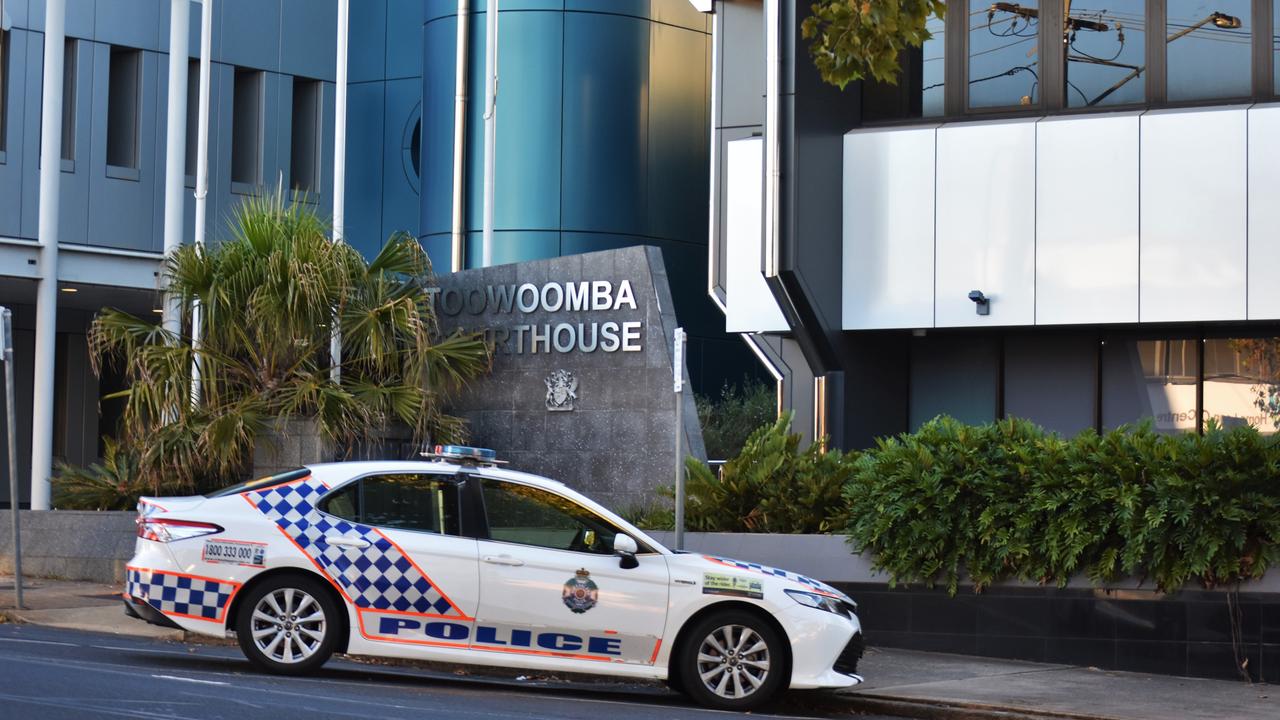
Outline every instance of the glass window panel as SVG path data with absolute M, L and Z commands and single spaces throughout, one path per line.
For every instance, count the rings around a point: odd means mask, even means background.
M 945 66 L 944 58 L 945 32 L 945 21 L 931 15 L 926 22 L 926 28 L 932 36 L 922 44 L 922 83 L 921 98 L 922 116 L 927 117 L 941 116 L 944 112 L 944 88 Z
M 189 60 L 187 71 L 186 123 L 185 132 L 186 139 L 184 164 L 185 175 L 194 177 L 196 173 L 198 141 L 199 103 L 199 60 Z
M 1199 371 L 1198 341 L 1193 339 L 1141 340 L 1109 337 L 1103 344 L 1103 387 L 1102 404 L 1104 429 L 1150 420 L 1157 432 L 1170 433 L 1197 430 L 1196 388 Z
M 1029 419 L 1048 430 L 1070 437 L 1095 425 L 1096 370 L 1098 342 L 1095 336 L 1064 336 L 1035 334 L 1010 336 L 1006 339 L 1004 372 L 1005 394 L 1005 416 Z
M 1111 0 L 1106 2 L 1071 3 L 1066 39 L 1067 45 L 1066 68 L 1067 84 L 1066 93 L 1068 107 L 1101 106 L 1144 102 L 1146 57 L 1145 0 Z
M 991 338 L 931 336 L 912 338 L 910 361 L 909 423 L 912 431 L 939 415 L 948 415 L 966 423 L 975 424 L 990 422 L 996 419 L 999 370 L 999 343 Z
M 6 151 L 7 121 L 7 99 L 8 89 L 7 78 L 9 70 L 9 64 L 8 60 L 10 36 L 8 31 L 0 30 L 0 152 Z
M 75 131 L 76 123 L 77 41 L 73 39 L 66 39 L 64 45 L 63 100 L 63 109 L 61 135 L 61 158 L 65 160 L 75 160 Z
M 453 482 L 430 475 L 416 474 L 393 474 L 365 478 L 361 482 L 362 488 L 359 507 L 362 522 L 376 526 L 448 534 L 458 534 L 458 504 L 456 486 Z
M 1167 0 L 1167 97 L 1172 101 L 1249 96 L 1251 92 L 1251 0 Z
M 1273 10 L 1272 41 L 1273 53 L 1273 80 L 1276 95 L 1280 95 L 1280 0 L 1275 3 Z
M 303 191 L 319 191 L 320 125 L 320 81 L 295 78 L 293 85 L 290 172 L 292 189 Z
M 1280 427 L 1280 338 L 1274 337 L 1211 339 L 1205 341 L 1204 399 L 1206 420 L 1216 420 L 1222 428 L 1249 425 L 1266 434 L 1275 433 Z
M 140 81 L 141 55 L 140 51 L 127 48 L 112 47 L 110 52 L 108 85 L 107 152 L 107 164 L 115 167 L 138 168 L 138 123 L 140 112 Z
M 969 103 L 970 108 L 992 108 L 1040 104 L 1039 77 L 1041 73 L 1038 50 L 1039 11 L 1037 2 L 990 2 L 986 0 L 970 0 L 968 17 L 969 33 L 968 63 Z
M 231 180 L 238 183 L 257 184 L 261 183 L 262 131 L 262 72 L 237 68 L 234 75 Z
M 566 498 L 537 488 L 513 483 L 486 480 L 482 486 L 490 534 L 493 540 L 571 551 L 612 554 L 615 535 L 620 531 L 589 510 Z

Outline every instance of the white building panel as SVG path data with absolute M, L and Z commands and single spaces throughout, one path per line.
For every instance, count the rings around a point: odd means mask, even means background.
M 934 223 L 935 127 L 902 130 L 856 131 L 844 136 L 843 193 L 843 329 L 923 328 L 934 326 Z
M 935 326 L 1032 325 L 1035 320 L 1035 120 L 980 124 L 960 124 L 941 127 L 937 132 L 936 240 Z M 990 298 L 990 315 L 979 316 L 967 295 L 976 289 Z
M 727 142 L 725 183 L 726 193 L 725 229 L 726 265 L 726 332 L 783 332 L 789 329 L 785 319 L 765 281 L 761 269 L 763 246 L 763 138 L 754 137 Z
M 1129 113 L 1103 116 L 1077 116 L 1045 119 L 1038 124 L 1036 139 L 1036 249 L 1035 322 L 1040 325 L 1094 323 L 1133 323 L 1139 320 L 1139 113 Z
M 1146 113 L 1141 120 L 1141 180 L 1140 321 L 1152 322 L 1240 320 L 1246 318 L 1247 204 L 1247 109 L 1238 108 L 1161 111 Z
M 1280 272 L 1280 105 L 1253 106 L 1248 112 L 1248 314 L 1250 320 L 1280 318 L 1280 284 L 1277 280 Z

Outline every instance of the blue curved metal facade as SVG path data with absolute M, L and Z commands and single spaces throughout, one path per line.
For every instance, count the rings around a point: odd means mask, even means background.
M 723 335 L 723 321 L 706 294 L 711 43 L 711 18 L 694 10 L 687 0 L 503 0 L 499 6 L 499 87 L 496 144 L 494 263 L 511 263 L 634 245 L 655 245 L 662 249 L 680 319 L 698 342 L 691 350 L 690 369 L 698 385 L 739 377 L 751 369 L 738 341 Z M 421 240 L 438 269 L 450 268 L 454 89 L 457 22 L 455 0 L 427 0 L 424 21 Z M 482 208 L 485 0 L 472 0 L 467 150 L 466 267 L 479 265 Z M 700 359 L 719 343 L 715 358 L 726 361 L 707 377 Z

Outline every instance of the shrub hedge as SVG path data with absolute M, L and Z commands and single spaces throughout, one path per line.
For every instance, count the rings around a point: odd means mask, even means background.
M 880 440 L 874 448 L 858 453 L 819 452 L 817 445 L 800 451 L 798 435 L 788 433 L 789 416 L 755 432 L 719 477 L 695 460 L 688 463 L 687 528 L 691 530 L 751 532 L 846 532 L 853 547 L 870 553 L 876 567 L 889 575 L 891 583 L 944 584 L 952 594 L 965 582 L 977 591 L 1005 579 L 1062 585 L 1081 572 L 1100 585 L 1128 576 L 1142 578 L 1169 592 L 1193 581 L 1208 587 L 1258 577 L 1280 562 L 1280 435 L 1264 436 L 1248 426 L 1225 430 L 1212 425 L 1204 434 L 1159 435 L 1149 425 L 1127 426 L 1100 434 L 1088 431 L 1068 440 L 1021 419 L 1009 419 L 975 427 L 941 416 L 914 432 Z

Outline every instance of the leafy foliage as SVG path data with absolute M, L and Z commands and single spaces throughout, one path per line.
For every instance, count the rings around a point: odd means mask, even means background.
M 1244 426 L 1227 431 L 1213 426 L 1205 434 L 1159 435 L 1146 425 L 1098 434 L 1089 431 L 1067 441 L 1023 420 L 1012 419 L 975 427 L 945 417 L 933 420 L 915 433 L 884 440 L 857 460 L 854 477 L 846 488 L 851 543 L 874 554 L 876 566 L 888 572 L 894 582 L 944 583 L 953 594 L 966 576 L 976 591 L 1006 578 L 1063 585 L 1074 573 L 1085 572 L 1097 584 L 1128 575 L 1150 578 L 1160 589 L 1172 591 L 1193 580 L 1211 586 L 1259 576 L 1280 561 L 1280 441 Z
M 132 510 L 140 496 L 152 490 L 140 481 L 137 453 L 129 448 L 123 448 L 114 440 L 106 437 L 102 463 L 94 463 L 87 467 L 72 466 L 59 461 L 53 481 L 53 499 L 56 507 L 95 510 Z
M 842 88 L 850 82 L 870 77 L 880 81 L 895 84 L 900 71 L 898 56 L 906 47 L 919 47 L 932 36 L 925 26 L 930 16 L 945 17 L 946 7 L 944 0 L 817 0 L 811 4 L 811 15 L 803 20 L 802 37 L 810 41 L 810 55 L 824 81 Z
M 747 439 L 757 428 L 775 421 L 778 413 L 776 389 L 768 384 L 745 377 L 740 385 L 731 385 L 727 383 L 722 387 L 718 398 L 700 395 L 696 397 L 698 415 L 708 458 L 720 460 L 736 456 L 742 449 Z
M 330 242 L 325 224 L 305 206 L 262 196 L 242 203 L 234 214 L 231 240 L 211 246 L 184 246 L 166 260 L 165 280 L 186 308 L 198 300 L 205 320 L 197 343 L 188 329 L 180 335 L 119 310 L 107 308 L 95 319 L 88 338 L 95 369 L 111 359 L 121 365 L 129 382 L 123 418 L 124 443 L 136 457 L 138 482 L 153 490 L 163 487 L 190 492 L 234 482 L 245 471 L 255 440 L 292 418 L 314 418 L 322 434 L 340 447 L 348 447 L 397 422 L 412 429 L 416 438 L 460 439 L 463 424 L 440 410 L 445 392 L 488 369 L 489 350 L 478 336 L 459 334 L 440 338 L 426 286 L 431 276 L 430 262 L 416 240 L 406 235 L 394 235 L 370 263 L 348 244 Z M 338 317 L 342 343 L 340 383 L 330 378 L 330 325 Z M 192 405 L 192 360 L 200 366 L 200 403 Z
M 686 528 L 693 531 L 792 533 L 822 533 L 844 525 L 841 489 L 854 468 L 838 450 L 824 453 L 816 442 L 803 451 L 799 448 L 800 436 L 789 432 L 791 414 L 786 414 L 770 425 L 763 426 L 750 435 L 739 455 L 724 465 L 718 475 L 694 458 L 686 458 Z M 649 526 L 671 527 L 674 521 L 669 511 L 652 511 L 638 521 Z

